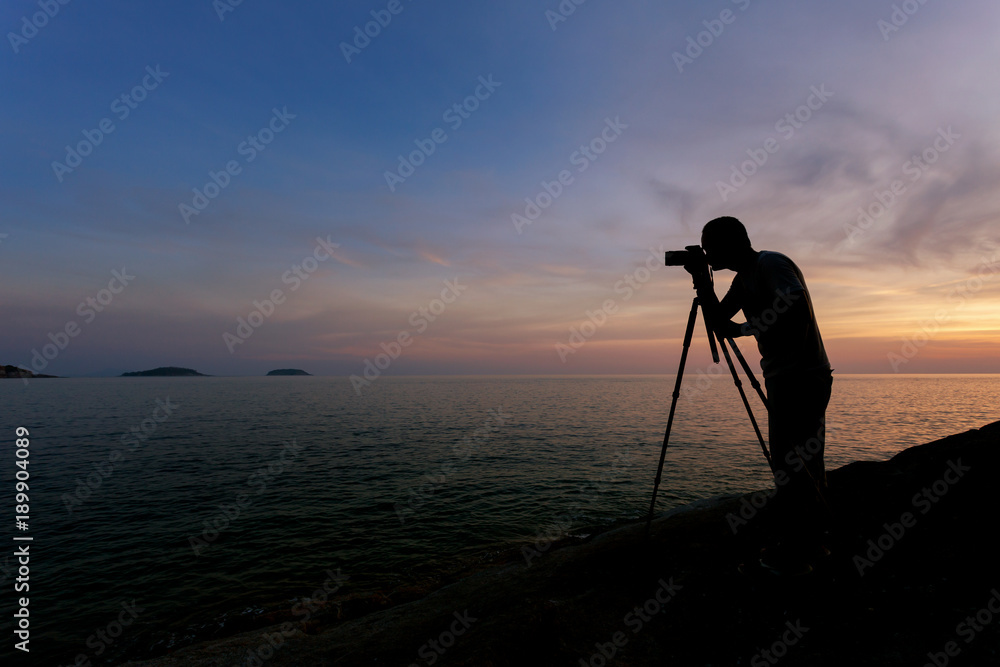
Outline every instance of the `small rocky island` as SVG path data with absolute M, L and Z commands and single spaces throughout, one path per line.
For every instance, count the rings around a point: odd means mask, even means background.
M 0 379 L 5 378 L 28 378 L 32 379 L 39 378 L 56 378 L 60 376 L 41 374 L 36 374 L 29 370 L 12 365 L 4 365 L 0 374 Z
M 299 369 L 277 369 L 271 371 L 267 373 L 267 376 L 311 376 L 311 374 L 303 370 Z
M 123 373 L 120 377 L 210 377 L 210 376 L 200 373 L 192 369 L 177 367 L 160 367 L 149 370 Z

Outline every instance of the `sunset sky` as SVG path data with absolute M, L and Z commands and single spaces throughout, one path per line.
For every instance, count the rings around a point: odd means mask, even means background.
M 839 373 L 1000 372 L 1000 89 L 998 85 L 1000 5 L 984 0 L 920 3 L 861 0 L 783 3 L 737 0 L 697 3 L 588 0 L 563 17 L 558 0 L 515 3 L 405 0 L 343 3 L 183 0 L 167 3 L 69 2 L 47 17 L 36 0 L 3 2 L 0 259 L 0 361 L 58 375 L 108 374 L 175 364 L 215 375 L 256 375 L 291 366 L 320 375 L 357 375 L 395 340 L 404 340 L 386 374 L 674 373 L 693 290 L 683 269 L 662 267 L 662 251 L 698 243 L 702 224 L 721 214 L 744 220 L 755 247 L 789 254 L 806 276 L 832 365 Z M 591 328 L 585 343 L 560 356 L 556 347 L 607 303 L 613 312 Z M 699 327 L 690 364 L 705 368 L 707 344 Z M 876 214 L 848 238 L 861 206 Z M 717 288 L 721 295 L 734 274 L 719 272 Z M 753 340 L 740 343 L 756 364 Z M 281 304 L 264 304 L 279 289 Z

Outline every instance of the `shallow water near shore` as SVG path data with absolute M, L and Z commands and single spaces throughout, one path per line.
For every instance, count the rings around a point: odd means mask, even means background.
M 224 633 L 234 617 L 255 615 L 266 604 L 309 595 L 337 571 L 348 577 L 340 593 L 375 594 L 423 580 L 487 552 L 555 533 L 569 521 L 569 531 L 645 516 L 672 392 L 674 376 L 380 378 L 359 398 L 345 378 L 133 378 L 8 381 L 0 386 L 3 433 L 25 425 L 32 434 L 32 657 L 42 663 L 69 662 L 81 652 L 95 662 L 133 652 L 151 632 L 176 645 L 195 638 L 208 627 Z M 999 375 L 837 375 L 828 416 L 828 469 L 857 460 L 882 460 L 908 447 L 995 421 Z M 657 510 L 661 511 L 711 495 L 755 490 L 770 484 L 767 467 L 731 378 L 718 377 L 691 385 L 679 402 Z M 133 599 L 142 612 L 110 645 L 96 638 Z M 766 414 L 751 395 L 759 423 L 766 433 Z M 10 561 L 0 561 L 7 584 L 13 579 Z M 4 501 L 13 504 L 11 489 L 4 487 Z

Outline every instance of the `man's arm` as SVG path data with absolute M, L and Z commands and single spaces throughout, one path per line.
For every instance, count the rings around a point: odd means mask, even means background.
M 735 278 L 726 294 L 720 302 L 720 317 L 730 320 L 742 309 L 742 304 L 743 300 L 742 296 L 741 285 L 739 285 Z
M 742 292 L 739 283 L 735 280 L 720 303 L 709 278 L 707 267 L 695 266 L 690 267 L 684 266 L 692 275 L 695 288 L 707 323 L 724 338 L 734 338 L 749 334 L 744 332 L 744 326 L 733 322 L 732 318 L 742 307 Z

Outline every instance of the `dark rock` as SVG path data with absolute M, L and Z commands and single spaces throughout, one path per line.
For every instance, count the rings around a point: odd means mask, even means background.
M 0 373 L 0 379 L 8 378 L 13 379 L 27 378 L 30 379 L 53 378 L 58 378 L 59 376 L 40 374 L 36 374 L 32 371 L 11 365 L 6 365 L 2 367 L 2 373 Z
M 312 665 L 427 664 L 428 642 L 452 630 L 457 614 L 477 618 L 440 657 L 446 665 L 750 665 L 814 666 L 845 665 L 868 667 L 905 664 L 922 665 L 953 641 L 967 664 L 998 664 L 1000 613 L 970 641 L 957 634 L 959 625 L 982 610 L 998 591 L 994 535 L 1000 502 L 993 484 L 1000 460 L 1000 423 L 908 449 L 885 462 L 851 464 L 830 473 L 831 495 L 839 526 L 830 544 L 832 552 L 811 575 L 781 579 L 754 568 L 752 575 L 740 574 L 737 564 L 756 562 L 761 539 L 754 521 L 734 533 L 726 519 L 751 494 L 702 500 L 655 518 L 648 542 L 642 521 L 600 532 L 585 540 L 566 539 L 537 554 L 529 565 L 515 552 L 508 561 L 469 575 L 418 599 L 356 617 L 340 613 L 349 606 L 335 595 L 336 614 L 316 614 L 306 626 L 287 614 L 286 634 L 267 665 Z M 282 626 L 266 628 L 193 646 L 142 664 L 153 666 L 238 664 Z M 663 605 L 655 601 L 664 583 L 675 586 L 677 594 Z M 915 520 L 900 534 L 897 527 L 906 512 Z M 801 637 L 788 634 L 790 627 L 800 628 Z M 795 637 L 795 643 L 781 645 L 782 638 Z M 777 647 L 768 659 L 760 652 Z

